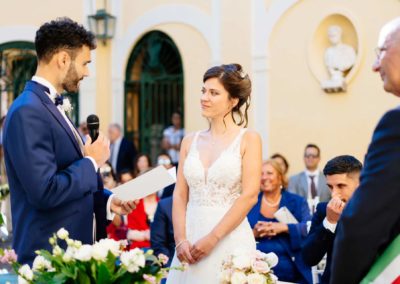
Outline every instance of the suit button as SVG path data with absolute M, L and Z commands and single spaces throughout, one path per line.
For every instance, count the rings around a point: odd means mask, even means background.
M 293 257 L 295 256 L 291 257 L 292 261 L 295 262 L 295 257 Z

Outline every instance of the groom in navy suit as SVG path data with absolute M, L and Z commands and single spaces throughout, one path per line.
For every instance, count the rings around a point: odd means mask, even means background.
M 331 284 L 359 283 L 367 274 L 375 260 L 400 233 L 400 212 L 399 208 L 400 192 L 400 106 L 391 110 L 384 115 L 376 127 L 365 158 L 364 168 L 361 174 L 360 185 L 343 212 L 338 226 L 334 246 L 333 260 L 331 272 Z M 384 90 L 400 98 L 400 16 L 387 24 L 381 29 L 377 50 L 377 57 L 372 71 L 379 72 L 383 82 Z
M 90 51 L 96 48 L 95 37 L 82 26 L 67 18 L 61 18 L 42 25 L 36 34 L 35 41 L 38 63 L 36 74 L 26 85 L 22 94 L 14 101 L 7 115 L 4 130 L 4 141 L 5 159 L 11 194 L 12 218 L 14 234 L 13 247 L 17 253 L 19 262 L 31 264 L 35 256 L 35 251 L 41 249 L 50 249 L 48 242 L 50 236 L 62 227 L 68 230 L 71 238 L 90 244 L 96 235 L 104 237 L 106 217 L 112 219 L 113 213 L 124 214 L 131 212 L 134 207 L 134 201 L 123 202 L 105 190 L 97 172 L 98 168 L 104 164 L 109 156 L 109 140 L 101 133 L 93 144 L 89 136 L 85 145 L 74 126 L 66 115 L 69 105 L 60 95 L 63 91 L 78 92 L 79 82 L 89 74 L 87 65 L 91 62 Z

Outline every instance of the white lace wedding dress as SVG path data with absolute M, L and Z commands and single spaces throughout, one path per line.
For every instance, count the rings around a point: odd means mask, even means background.
M 197 143 L 199 132 L 195 134 L 193 141 L 188 154 L 186 158 L 183 171 L 189 187 L 189 201 L 187 205 L 186 220 L 186 238 L 193 244 L 198 240 L 208 234 L 220 221 L 236 200 L 241 195 L 242 161 L 240 151 L 240 145 L 245 129 L 241 129 L 241 131 L 228 148 L 226 148 L 212 165 L 207 170 L 203 167 L 197 147 Z M 184 271 L 171 270 L 168 275 L 167 284 L 208 284 L 219 283 L 219 276 L 222 262 L 224 258 L 238 248 L 246 250 L 256 250 L 256 245 L 255 240 L 250 226 L 246 218 L 243 222 L 228 235 L 217 244 L 210 254 L 199 262 L 190 266 Z M 171 266 L 178 266 L 181 264 L 175 255 Z

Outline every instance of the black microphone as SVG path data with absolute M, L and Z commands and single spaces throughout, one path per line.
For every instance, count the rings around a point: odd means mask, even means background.
M 99 119 L 97 115 L 93 114 L 92 114 L 87 117 L 87 127 L 89 131 L 89 136 L 91 137 L 92 141 L 92 143 L 98 138 L 99 134 Z

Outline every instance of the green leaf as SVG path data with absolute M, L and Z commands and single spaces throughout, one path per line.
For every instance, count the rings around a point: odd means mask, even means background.
M 112 279 L 112 275 L 107 267 L 104 263 L 101 263 L 98 268 L 97 281 L 97 283 L 102 284 L 106 284 L 113 283 Z
M 108 270 L 111 274 L 113 273 L 116 267 L 116 257 L 109 251 L 107 256 L 106 261 L 105 263 Z
M 91 283 L 90 279 L 88 275 L 82 271 L 79 271 L 77 279 L 77 283 L 84 284 L 89 284 Z

